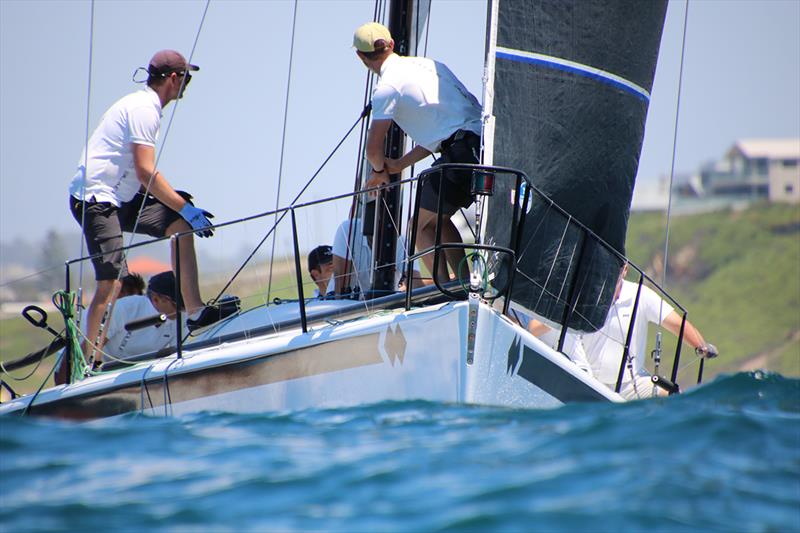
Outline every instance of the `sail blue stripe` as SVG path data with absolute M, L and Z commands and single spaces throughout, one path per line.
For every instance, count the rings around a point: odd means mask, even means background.
M 497 58 L 526 63 L 539 65 L 576 74 L 593 79 L 623 90 L 647 102 L 650 98 L 650 93 L 638 85 L 623 78 L 602 70 L 551 56 L 516 50 L 498 46 L 496 53 Z

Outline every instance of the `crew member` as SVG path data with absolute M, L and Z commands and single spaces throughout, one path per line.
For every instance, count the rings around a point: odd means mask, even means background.
M 435 152 L 441 155 L 433 165 L 445 163 L 479 163 L 480 156 L 481 107 L 478 101 L 444 64 L 427 58 L 417 57 L 402 57 L 394 53 L 394 42 L 388 29 L 379 23 L 371 22 L 361 26 L 355 31 L 353 44 L 358 56 L 367 68 L 379 76 L 372 99 L 372 122 L 367 137 L 366 156 L 373 168 L 367 188 L 389 183 L 389 175 L 397 173 Z M 444 218 L 441 233 L 443 242 L 462 243 L 461 236 L 450 218 L 460 208 L 469 206 L 472 202 L 470 191 L 470 171 L 446 171 L 440 191 L 438 176 L 423 184 L 416 242 L 418 250 L 431 247 L 435 241 L 438 196 L 443 195 Z M 399 159 L 386 158 L 384 154 L 385 138 L 393 121 L 416 142 L 416 146 Z M 455 276 L 461 275 L 456 271 L 464 258 L 464 250 L 454 248 L 446 250 L 447 261 L 440 261 L 437 277 L 441 280 L 448 280 L 447 264 Z M 429 271 L 433 273 L 433 257 L 428 253 L 423 259 Z
M 309 254 L 307 259 L 307 263 L 309 273 L 316 286 L 314 292 L 314 297 L 319 298 L 327 295 L 329 291 L 328 287 L 334 272 L 332 249 L 330 245 L 320 245 L 312 250 Z
M 177 342 L 175 318 L 178 306 L 174 299 L 175 295 L 175 276 L 170 270 L 152 276 L 148 283 L 146 295 L 135 295 L 118 299 L 115 305 L 114 311 L 106 325 L 107 335 L 102 349 L 104 362 L 115 359 L 125 359 L 133 355 L 154 352 L 170 346 L 176 346 Z M 164 314 L 167 320 L 156 324 L 132 331 L 128 331 L 125 326 L 133 321 Z M 182 327 L 182 335 L 186 334 L 187 330 L 184 317 Z
M 603 327 L 595 333 L 584 335 L 582 340 L 587 358 L 592 368 L 592 373 L 597 379 L 613 389 L 616 385 L 637 292 L 638 284 L 624 280 L 629 266 L 625 263 L 616 287 L 613 303 Z M 650 375 L 645 368 L 645 363 L 648 322 L 659 324 L 677 336 L 680 331 L 682 317 L 653 290 L 643 285 L 641 289 L 629 350 L 629 360 L 624 371 L 620 394 L 627 399 L 635 399 L 653 396 L 654 388 Z M 698 356 L 712 358 L 718 355 L 717 349 L 714 345 L 707 343 L 697 328 L 687 320 L 684 327 L 683 340 L 694 348 Z M 656 392 L 660 394 L 666 394 L 660 387 Z
M 332 250 L 333 260 L 333 280 L 329 286 L 328 291 L 334 290 L 337 295 L 354 291 L 363 295 L 371 290 L 371 278 L 374 267 L 372 248 L 372 237 L 364 236 L 362 218 L 356 218 L 353 224 L 349 219 L 344 221 L 337 229 Z M 406 284 L 406 242 L 402 235 L 397 238 L 395 258 L 395 275 L 392 289 L 400 291 L 405 290 Z M 420 274 L 415 264 L 412 272 L 413 280 L 412 289 L 423 285 Z
M 194 229 L 199 236 L 208 237 L 213 234 L 208 212 L 193 206 L 190 195 L 176 192 L 155 165 L 155 147 L 161 121 L 162 109 L 170 102 L 183 96 L 197 66 L 189 64 L 181 54 L 173 50 L 161 50 L 153 56 L 147 69 L 148 78 L 144 89 L 121 98 L 107 110 L 89 140 L 69 189 L 71 213 L 81 226 L 91 255 L 99 254 L 92 260 L 98 285 L 88 309 L 87 337 L 83 345 L 85 354 L 98 339 L 101 321 L 108 303 L 114 299 L 120 285 L 118 280 L 128 271 L 123 253 L 117 250 L 123 246 L 122 231 L 134 232 L 158 237 Z M 202 327 L 221 319 L 224 313 L 235 312 L 235 308 L 206 307 L 200 296 L 196 258 L 192 234 L 179 238 L 182 295 L 190 316 L 189 328 Z

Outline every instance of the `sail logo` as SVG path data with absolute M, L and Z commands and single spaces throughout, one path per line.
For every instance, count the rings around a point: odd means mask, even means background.
M 518 196 L 522 202 L 522 200 L 528 188 L 527 182 L 523 179 L 520 186 L 518 190 L 513 188 L 510 191 L 510 205 L 515 206 Z M 530 194 L 526 208 L 526 213 L 530 213 L 532 208 L 533 198 Z

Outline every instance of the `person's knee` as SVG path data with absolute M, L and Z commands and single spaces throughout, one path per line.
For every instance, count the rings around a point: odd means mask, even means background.
M 169 225 L 167 227 L 165 231 L 165 236 L 188 231 L 191 229 L 190 225 L 182 218 L 174 221 Z M 190 238 L 192 237 L 191 233 L 190 235 L 185 236 Z

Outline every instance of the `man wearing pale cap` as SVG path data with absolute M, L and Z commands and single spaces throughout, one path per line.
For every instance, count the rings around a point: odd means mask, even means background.
M 102 341 L 98 334 L 104 311 L 119 291 L 120 279 L 128 272 L 123 253 L 113 251 L 124 246 L 122 235 L 124 231 L 160 237 L 194 229 L 200 237 L 210 237 L 213 233 L 207 212 L 194 206 L 188 193 L 177 192 L 155 166 L 155 148 L 164 106 L 182 96 L 191 79 L 191 72 L 200 68 L 188 63 L 184 56 L 173 50 L 162 50 L 153 55 L 146 69 L 147 78 L 145 87 L 118 100 L 104 114 L 99 125 L 88 140 L 69 188 L 70 211 L 82 228 L 88 248 L 88 255 L 99 255 L 92 259 L 97 286 L 87 314 L 86 337 L 83 347 L 87 358 Z M 188 324 L 200 322 L 199 328 L 213 321 L 219 313 L 205 306 L 200 296 L 197 275 L 197 264 L 192 234 L 179 238 L 181 282 L 181 292 L 191 319 Z
M 433 153 L 440 154 L 434 165 L 445 163 L 478 163 L 480 159 L 481 108 L 478 101 L 443 63 L 422 57 L 402 57 L 394 53 L 394 42 L 388 29 L 376 21 L 361 26 L 355 31 L 353 45 L 358 56 L 367 68 L 379 76 L 372 98 L 372 120 L 367 139 L 366 156 L 373 168 L 367 188 L 389 183 L 389 174 L 396 174 Z M 418 250 L 433 246 L 435 239 L 436 213 L 440 193 L 443 201 L 444 218 L 442 232 L 442 242 L 462 242 L 461 236 L 450 218 L 460 208 L 469 206 L 473 201 L 470 191 L 470 171 L 445 171 L 441 192 L 437 176 L 423 184 L 416 240 Z M 398 160 L 384 156 L 385 138 L 393 121 L 416 142 L 416 146 Z M 448 280 L 447 263 L 456 277 L 458 266 L 464 258 L 463 250 L 454 248 L 446 250 L 447 262 L 439 262 L 439 280 Z M 433 273 L 433 257 L 429 254 L 422 258 L 429 270 Z

